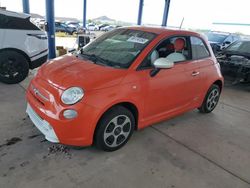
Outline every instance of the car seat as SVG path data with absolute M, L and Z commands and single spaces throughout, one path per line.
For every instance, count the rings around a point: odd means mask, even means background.
M 166 57 L 167 59 L 174 62 L 185 61 L 186 59 L 185 55 L 183 55 L 183 51 L 185 46 L 185 40 L 181 38 L 177 38 L 174 43 L 174 46 L 175 52 L 174 52 L 170 54 Z
M 154 62 L 154 61 L 159 58 L 159 54 L 157 50 L 154 50 L 151 54 L 150 58 L 151 64 L 152 66 Z

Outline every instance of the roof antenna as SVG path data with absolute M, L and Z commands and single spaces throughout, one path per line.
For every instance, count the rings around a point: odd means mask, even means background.
M 183 16 L 179 29 L 182 29 L 182 26 L 184 21 L 184 17 Z

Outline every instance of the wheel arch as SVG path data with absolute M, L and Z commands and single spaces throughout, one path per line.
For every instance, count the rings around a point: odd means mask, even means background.
M 9 51 L 13 51 L 17 52 L 21 54 L 27 59 L 27 60 L 30 68 L 30 65 L 31 61 L 29 56 L 23 51 L 19 49 L 15 48 L 2 48 L 4 49 L 0 49 L 0 52 Z
M 134 116 L 136 125 L 135 126 L 136 130 L 138 129 L 139 113 L 138 107 L 133 103 L 131 102 L 126 101 L 122 102 L 118 102 L 106 108 L 99 118 L 96 125 L 98 125 L 99 122 L 105 114 L 107 112 L 111 109 L 115 107 L 116 106 L 121 106 L 129 110 L 133 115 Z
M 219 86 L 220 90 L 221 93 L 223 85 L 223 84 L 222 80 L 215 80 L 217 81 L 213 82 L 212 86 L 214 84 Z
M 94 130 L 92 139 L 94 140 L 94 139 L 96 135 L 97 128 L 100 121 L 106 113 L 107 112 L 111 109 L 115 107 L 116 106 L 122 106 L 130 111 L 133 115 L 135 119 L 135 130 L 137 130 L 138 129 L 139 113 L 137 106 L 133 103 L 131 102 L 127 102 L 123 101 L 125 102 L 119 102 L 112 105 L 106 108 L 104 112 L 102 113 L 97 121 L 96 125 Z

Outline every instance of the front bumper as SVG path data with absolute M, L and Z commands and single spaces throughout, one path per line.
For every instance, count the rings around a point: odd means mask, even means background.
M 27 103 L 27 107 L 26 112 L 35 126 L 44 134 L 46 139 L 51 142 L 54 143 L 59 143 L 59 141 L 55 133 L 53 128 L 47 121 L 42 119 L 32 108 L 29 104 L 30 103 Z
M 87 146 L 92 144 L 93 140 L 94 133 L 98 120 L 101 116 L 101 112 L 99 108 L 94 107 L 83 102 L 80 102 L 74 105 L 63 105 L 59 102 L 58 102 L 60 98 L 58 89 L 52 86 L 46 82 L 36 77 L 31 82 L 31 83 L 27 90 L 26 96 L 28 103 L 27 112 L 30 118 L 37 128 L 45 135 L 46 139 L 52 142 L 58 142 L 62 144 L 78 146 Z M 66 109 L 73 109 L 78 112 L 78 116 L 73 119 L 65 119 L 62 114 Z M 39 94 L 35 94 L 34 89 L 39 90 Z

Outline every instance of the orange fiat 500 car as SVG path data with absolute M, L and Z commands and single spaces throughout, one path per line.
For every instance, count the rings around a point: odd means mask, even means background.
M 63 56 L 49 61 L 40 68 L 37 74 L 31 82 L 27 91 L 27 113 L 34 124 L 45 136 L 48 141 L 69 145 L 86 146 L 94 144 L 99 148 L 106 151 L 114 151 L 126 144 L 134 130 L 138 130 L 158 122 L 197 108 L 203 113 L 208 113 L 214 110 L 218 102 L 223 84 L 223 79 L 220 68 L 206 39 L 198 33 L 160 28 L 138 27 L 126 27 L 117 29 L 102 35 L 76 53 Z

